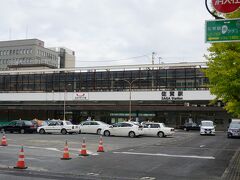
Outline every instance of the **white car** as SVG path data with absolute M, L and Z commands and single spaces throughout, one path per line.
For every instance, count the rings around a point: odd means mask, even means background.
M 140 125 L 136 124 L 132 122 L 119 122 L 121 123 L 116 123 L 106 128 L 102 129 L 101 134 L 105 136 L 125 136 L 134 137 L 139 136 L 143 134 L 143 127 Z
M 47 125 L 41 126 L 37 128 L 37 132 L 41 134 L 50 133 L 60 133 L 65 134 L 70 133 L 68 134 L 77 133 L 79 132 L 79 127 L 78 125 L 74 125 L 69 121 L 64 121 L 58 120 L 60 121 L 53 121 L 51 122 Z
M 203 120 L 205 121 L 201 121 L 200 128 L 200 135 L 215 135 L 215 127 L 213 121 L 207 120 Z
M 100 134 L 102 129 L 109 127 L 110 125 L 104 122 L 100 121 L 86 121 L 82 122 L 79 126 L 80 130 L 79 129 L 79 133 L 93 133 Z
M 153 123 L 149 122 L 151 123 L 146 123 L 143 127 L 143 135 L 148 136 L 155 136 L 162 137 L 171 136 L 175 133 L 174 128 L 168 127 L 166 127 L 164 123 Z

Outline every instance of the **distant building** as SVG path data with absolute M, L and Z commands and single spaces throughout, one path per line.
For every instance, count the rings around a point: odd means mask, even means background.
M 60 68 L 74 68 L 75 66 L 75 52 L 67 48 L 63 47 L 55 47 L 51 48 L 48 48 L 57 52 L 60 59 Z
M 22 40 L 16 40 L 4 41 L 0 41 L 0 71 L 11 70 L 25 70 L 46 69 L 67 68 L 71 68 L 75 67 L 75 55 L 74 51 L 62 47 L 58 48 L 48 48 L 44 47 L 44 42 L 40 40 L 36 39 L 26 39 Z

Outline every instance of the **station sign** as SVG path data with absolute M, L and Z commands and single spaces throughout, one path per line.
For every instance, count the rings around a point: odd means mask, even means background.
M 176 100 L 183 100 L 183 91 L 161 91 L 161 94 L 162 98 L 160 99 L 168 101 L 171 100 L 169 101 Z
M 229 42 L 240 41 L 240 19 L 224 19 L 222 20 L 210 20 L 205 22 L 205 41 L 210 43 L 219 42 Z
M 230 13 L 236 11 L 240 6 L 240 0 L 212 0 L 212 4 L 215 10 L 221 13 Z
M 83 93 L 77 92 L 79 93 L 75 93 L 74 101 L 75 100 L 88 100 L 89 98 L 88 93 Z

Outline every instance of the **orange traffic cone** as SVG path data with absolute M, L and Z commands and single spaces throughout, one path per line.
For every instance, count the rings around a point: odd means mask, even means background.
M 19 153 L 19 156 L 18 161 L 15 167 L 13 168 L 20 169 L 24 169 L 28 168 L 25 166 L 24 155 L 23 144 Z
M 83 141 L 81 149 L 79 156 L 87 156 L 90 154 L 87 154 L 86 146 L 85 139 L 84 137 L 83 140 Z
M 97 152 L 104 152 L 103 143 L 102 136 L 100 136 L 99 144 Z
M 3 134 L 1 144 L 1 146 L 7 146 L 7 142 L 6 137 L 4 132 Z
M 73 158 L 70 158 L 68 148 L 67 139 L 65 144 L 63 156 L 61 159 L 62 160 L 69 160 Z

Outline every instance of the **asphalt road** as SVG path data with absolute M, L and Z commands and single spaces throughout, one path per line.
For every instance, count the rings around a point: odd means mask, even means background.
M 230 139 L 226 138 L 226 134 L 222 132 L 217 132 L 215 136 L 200 136 L 198 132 L 191 132 L 177 131 L 174 137 L 165 138 L 151 137 L 130 138 L 124 137 L 103 137 L 105 153 L 97 153 L 99 139 L 99 135 L 89 135 L 85 134 L 71 135 L 51 135 L 29 134 L 6 134 L 8 146 L 4 147 L 0 146 L 0 179 L 14 180 L 47 179 L 115 179 L 123 180 L 126 179 L 184 179 L 221 179 L 226 172 L 225 172 L 234 154 L 239 150 L 240 144 L 240 139 Z M 17 170 L 12 167 L 16 165 L 21 145 L 24 145 L 25 163 L 28 168 L 25 170 Z M 71 160 L 61 160 L 66 139 L 68 141 L 69 153 L 72 158 Z M 90 156 L 84 157 L 79 156 L 83 138 L 86 139 L 87 150 Z

